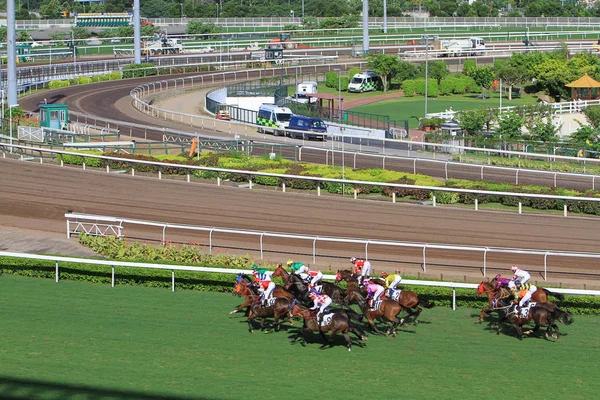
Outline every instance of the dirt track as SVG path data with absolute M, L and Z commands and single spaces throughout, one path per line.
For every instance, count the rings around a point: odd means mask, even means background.
M 102 172 L 0 159 L 0 200 L 3 206 L 0 225 L 49 232 L 64 240 L 66 228 L 64 213 L 69 209 L 77 212 L 176 223 L 317 235 L 415 242 L 587 252 L 595 252 L 600 234 L 597 218 L 586 218 L 492 212 L 391 203 L 298 193 L 286 193 L 202 184 L 109 174 Z M 480 253 L 448 253 L 428 249 L 427 273 L 423 273 L 420 250 L 390 249 L 371 247 L 368 253 L 376 270 L 402 268 L 404 274 L 452 280 L 477 281 L 481 279 L 482 257 Z M 148 122 L 149 117 L 139 113 L 130 106 L 128 86 L 122 82 L 118 91 L 98 90 L 95 94 L 78 98 L 72 105 L 87 108 L 87 112 L 99 111 L 113 113 L 114 117 Z M 600 288 L 600 274 L 595 277 L 574 274 L 597 274 L 598 268 L 593 261 L 579 262 L 565 258 L 549 257 L 548 262 L 550 275 L 545 287 L 562 284 L 574 287 Z M 270 239 L 265 242 L 267 260 L 284 261 L 291 257 L 309 263 L 311 244 Z M 350 257 L 364 255 L 364 247 L 360 245 L 336 245 L 317 259 L 317 266 L 325 270 L 351 266 L 346 260 Z M 517 264 L 534 271 L 543 270 L 543 256 L 530 257 L 489 255 L 487 260 L 488 274 L 499 272 L 508 274 L 510 265 Z M 256 239 L 223 236 L 214 238 L 220 248 L 234 247 L 255 255 Z M 187 231 L 168 238 L 180 242 L 208 242 L 205 236 Z M 158 232 L 148 230 L 128 231 L 129 236 L 158 239 Z M 34 109 L 37 98 L 19 99 L 26 109 Z M 11 249 L 10 234 L 0 238 L 0 247 Z M 541 274 L 535 273 L 534 280 L 541 281 Z M 61 97 L 60 102 L 69 102 Z
M 462 209 L 433 207 L 410 204 L 396 204 L 337 197 L 287 193 L 166 180 L 138 176 L 134 177 L 53 165 L 42 165 L 0 158 L 0 173 L 3 178 L 0 195 L 3 206 L 0 225 L 56 233 L 64 239 L 66 227 L 64 215 L 67 210 L 78 212 L 186 224 L 318 235 L 418 242 L 595 252 L 599 235 L 597 219 L 569 218 L 496 212 L 477 212 Z M 376 270 L 393 269 L 400 265 L 406 274 L 436 277 L 474 281 L 480 278 L 481 259 L 473 255 L 429 251 L 428 275 L 421 272 L 420 250 L 390 249 L 372 246 L 370 255 Z M 312 243 L 265 239 L 266 259 L 281 262 L 290 257 L 309 263 Z M 362 245 L 336 245 L 317 260 L 323 270 L 350 265 L 344 260 L 354 255 L 365 254 Z M 245 253 L 255 254 L 257 239 L 214 235 L 212 241 L 222 248 L 235 246 Z M 488 267 L 507 272 L 509 266 L 514 263 L 540 268 L 542 257 L 528 259 L 489 256 Z M 550 261 L 551 271 L 582 272 L 594 270 L 594 263 L 572 263 L 555 259 Z M 207 243 L 207 235 L 186 231 L 170 234 L 168 239 L 184 243 L 195 242 Z M 149 229 L 128 229 L 127 236 L 159 240 L 161 231 Z M 547 285 L 571 281 L 564 274 L 552 274 Z M 587 282 L 590 288 L 599 282 Z

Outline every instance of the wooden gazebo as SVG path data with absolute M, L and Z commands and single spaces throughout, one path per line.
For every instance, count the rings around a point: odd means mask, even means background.
M 585 75 L 575 81 L 565 85 L 566 87 L 570 87 L 572 90 L 572 98 L 575 100 L 594 100 L 600 98 L 600 83 L 592 78 L 586 73 Z

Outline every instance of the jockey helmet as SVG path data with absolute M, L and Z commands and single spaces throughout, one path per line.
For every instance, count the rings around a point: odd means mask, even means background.
M 510 282 L 509 280 L 508 286 L 510 289 L 514 289 L 516 286 L 515 282 L 511 280 Z
M 366 285 L 370 283 L 370 278 L 364 278 L 363 281 L 363 285 Z
M 350 260 L 351 263 L 354 263 L 358 260 L 354 257 L 352 257 Z
M 259 270 L 259 266 L 255 264 L 253 265 L 252 266 L 252 270 L 257 271 Z
M 502 279 L 502 275 L 501 274 L 497 274 L 495 277 L 495 279 Z
M 290 259 L 288 259 L 287 264 L 287 266 L 289 266 L 293 264 L 293 261 Z
M 515 271 L 519 268 L 517 266 L 513 265 L 512 267 L 511 265 L 511 270 L 514 271 Z
M 386 278 L 389 274 L 387 272 L 383 272 L 379 275 L 383 278 Z

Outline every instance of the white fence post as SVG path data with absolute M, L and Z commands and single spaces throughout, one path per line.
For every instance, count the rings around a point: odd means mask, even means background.
M 114 287 L 115 285 L 115 268 L 113 267 L 111 267 L 111 287 Z

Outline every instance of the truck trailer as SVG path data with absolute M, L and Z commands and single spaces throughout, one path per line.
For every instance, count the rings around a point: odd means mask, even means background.
M 433 49 L 437 55 L 444 57 L 473 56 L 480 56 L 484 54 L 486 48 L 484 39 L 479 37 L 470 37 L 472 38 L 436 39 L 433 42 Z

